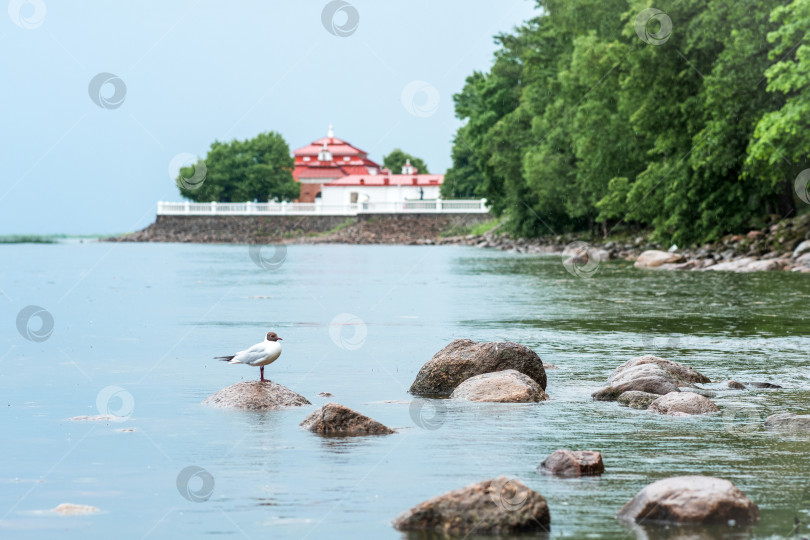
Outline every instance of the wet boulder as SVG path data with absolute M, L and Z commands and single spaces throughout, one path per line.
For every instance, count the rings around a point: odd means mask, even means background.
M 308 430 L 322 435 L 337 436 L 383 435 L 395 433 L 392 429 L 345 406 L 335 403 L 327 403 L 306 417 L 300 426 Z
M 647 409 L 652 402 L 661 397 L 661 395 L 657 394 L 638 391 L 628 391 L 618 395 L 617 402 L 621 405 L 627 406 L 634 409 Z
M 772 429 L 786 431 L 797 431 L 810 433 L 810 415 L 799 415 L 791 413 L 780 413 L 767 417 L 764 424 L 766 429 Z
M 512 369 L 527 375 L 537 383 L 542 390 L 546 390 L 546 376 L 542 361 L 538 355 L 528 347 L 512 342 L 498 342 L 480 343 L 466 339 L 460 339 L 452 342 L 434 355 L 432 359 L 423 365 L 409 391 L 413 394 L 423 396 L 449 396 L 458 385 L 471 377 L 482 374 Z
M 511 369 L 490 373 L 486 373 L 469 378 L 456 387 L 450 397 L 454 399 L 482 402 L 521 403 L 537 402 L 547 400 L 548 396 L 533 379 L 522 373 Z
M 618 379 L 635 369 L 639 369 L 640 366 L 651 365 L 655 365 L 665 372 L 680 386 L 685 386 L 697 383 L 706 383 L 711 382 L 709 378 L 690 367 L 670 360 L 650 355 L 646 355 L 631 359 L 616 368 L 609 377 L 609 381 Z
M 392 523 L 397 530 L 430 533 L 445 535 L 465 535 L 476 534 L 501 535 L 550 531 L 550 515 L 547 502 L 543 496 L 529 488 L 519 480 L 498 477 L 443 494 L 423 502 L 398 516 Z
M 597 451 L 573 451 L 566 449 L 562 449 L 554 452 L 545 459 L 537 469 L 541 472 L 566 477 L 592 476 L 600 475 L 605 471 L 601 453 Z
M 226 408 L 230 407 L 251 410 L 271 410 L 297 406 L 310 405 L 309 400 L 284 386 L 270 381 L 251 381 L 237 383 L 227 387 L 206 398 L 202 403 L 216 407 Z
M 660 480 L 645 487 L 618 512 L 619 520 L 641 523 L 679 523 L 724 524 L 732 521 L 739 525 L 754 523 L 759 520 L 759 509 L 744 493 L 727 480 L 703 476 L 681 476 Z
M 690 392 L 673 392 L 660 397 L 650 404 L 648 410 L 652 412 L 664 415 L 674 415 L 678 416 L 687 415 L 698 415 L 714 413 L 719 410 L 715 404 L 708 398 L 699 394 Z
M 615 400 L 623 393 L 632 391 L 663 395 L 673 392 L 678 392 L 681 387 L 690 387 L 695 383 L 711 382 L 708 378 L 692 368 L 670 360 L 648 355 L 634 358 L 615 368 L 608 378 L 608 386 L 597 391 L 592 394 L 593 399 L 600 400 Z
M 727 382 L 727 384 L 728 388 L 738 390 L 743 390 L 747 388 L 744 384 L 734 380 L 731 380 Z

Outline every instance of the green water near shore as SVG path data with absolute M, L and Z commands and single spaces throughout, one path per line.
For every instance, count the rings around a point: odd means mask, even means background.
M 750 274 L 640 271 L 623 261 L 605 263 L 587 280 L 567 273 L 558 256 L 524 255 L 462 247 L 347 246 L 343 245 L 293 246 L 263 255 L 276 264 L 255 265 L 247 246 L 78 243 L 47 245 L 15 244 L 0 247 L 6 332 L 0 334 L 0 389 L 5 446 L 0 466 L 0 535 L 34 539 L 58 531 L 61 537 L 265 536 L 291 538 L 401 538 L 389 523 L 397 514 L 425 499 L 497 475 L 515 476 L 548 498 L 552 521 L 551 538 L 674 538 L 686 532 L 701 538 L 780 538 L 790 534 L 796 520 L 810 522 L 810 437 L 763 430 L 764 418 L 778 412 L 810 413 L 809 323 L 810 276 L 784 272 Z M 516 341 L 531 347 L 558 369 L 548 371 L 550 402 L 533 405 L 479 404 L 438 401 L 414 415 L 407 389 L 423 363 L 454 338 Z M 730 479 L 760 506 L 761 522 L 751 529 L 628 529 L 614 519 L 617 510 L 645 485 L 657 479 L 682 474 L 706 474 Z M 721 414 L 692 418 L 667 418 L 589 399 L 614 367 L 632 357 L 650 353 L 688 364 L 710 377 Z M 210 358 L 253 344 L 270 328 L 284 337 L 282 357 L 268 369 L 268 377 L 308 397 L 314 406 L 266 413 L 217 410 L 199 405 L 205 397 L 231 383 L 258 378 L 258 369 L 215 362 Z M 345 440 L 320 439 L 297 426 L 315 406 L 335 400 L 399 430 L 394 436 Z M 536 466 L 557 448 L 601 450 L 607 471 L 601 478 L 559 479 L 538 474 Z M 27 341 L 17 331 L 14 318 L 27 305 L 40 305 L 54 317 L 53 334 L 43 342 Z M 202 466 L 216 482 L 209 499 L 195 503 L 178 492 L 177 475 L 187 466 Z M 99 396 L 109 387 L 121 388 L 114 409 L 132 408 L 121 422 L 74 422 L 68 417 L 99 414 Z M 101 513 L 62 518 L 43 511 L 63 502 L 96 505 Z M 731 391 L 722 383 L 729 379 L 779 383 L 784 389 Z

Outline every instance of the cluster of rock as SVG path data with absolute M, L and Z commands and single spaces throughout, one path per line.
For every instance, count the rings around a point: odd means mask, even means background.
M 617 401 L 621 404 L 635 409 L 646 409 L 655 413 L 674 416 L 708 414 L 719 410 L 712 401 L 700 393 L 700 389 L 694 386 L 698 383 L 707 383 L 711 380 L 691 367 L 669 360 L 653 356 L 643 356 L 632 359 L 617 367 L 608 378 L 607 385 L 592 394 L 593 399 L 601 401 Z
M 547 381 L 544 364 L 538 355 L 528 347 L 510 342 L 483 343 L 462 339 L 451 342 L 422 366 L 410 389 L 411 393 L 428 398 L 507 403 L 527 403 L 545 401 Z M 492 534 L 499 535 L 550 531 L 551 521 L 548 504 L 545 498 L 518 479 L 498 477 L 473 484 L 427 500 L 402 513 L 392 522 L 396 529 L 407 532 L 448 535 Z M 693 523 L 698 524 L 753 524 L 759 519 L 759 508 L 728 480 L 704 476 L 681 476 L 657 481 L 645 487 L 617 513 L 620 520 L 643 524 Z M 605 387 L 593 393 L 594 400 L 615 401 L 627 406 L 669 416 L 700 415 L 717 412 L 718 408 L 697 385 L 710 382 L 709 378 L 689 366 L 654 356 L 642 356 L 627 361 L 612 371 Z M 308 405 L 309 400 L 273 382 L 251 382 L 232 385 L 206 399 L 204 403 L 255 410 Z M 338 403 L 328 403 L 305 417 L 301 427 L 323 436 L 360 436 L 393 434 L 395 430 Z M 547 456 L 537 468 L 540 472 L 562 478 L 598 476 L 606 471 L 599 451 L 560 449 Z M 810 416 L 785 413 L 769 417 L 764 424 L 769 429 L 810 430 Z M 729 388 L 746 388 L 745 384 L 729 380 Z M 768 383 L 746 383 L 755 387 L 778 387 Z
M 649 250 L 640 254 L 633 265 L 638 268 L 648 268 L 678 270 L 696 270 L 719 271 L 747 272 L 781 270 L 789 270 L 806 273 L 810 272 L 810 240 L 805 240 L 798 244 L 794 250 L 788 253 L 769 252 L 761 256 L 749 256 L 735 257 L 729 253 L 727 258 L 718 257 L 707 251 L 700 256 L 688 259 L 685 255 L 672 251 Z
M 399 531 L 446 535 L 492 534 L 499 535 L 550 531 L 551 518 L 546 499 L 517 479 L 498 477 L 467 486 L 424 501 L 398 516 L 392 523 Z M 617 517 L 621 521 L 646 525 L 694 524 L 699 525 L 727 524 L 750 525 L 759 521 L 759 507 L 740 490 L 726 479 L 696 475 L 666 478 L 646 486 L 619 510 Z M 555 451 L 544 463 L 551 461 Z M 563 461 L 571 462 L 566 456 Z
M 410 388 L 410 393 L 424 397 L 449 397 L 460 400 L 517 403 L 545 401 L 548 397 L 545 392 L 547 379 L 543 362 L 535 352 L 526 346 L 510 342 L 498 342 L 480 343 L 466 339 L 457 339 L 442 349 L 423 365 Z
M 791 270 L 799 272 L 810 272 L 810 213 L 796 218 L 781 220 L 761 230 L 752 230 L 744 235 L 727 235 L 718 242 L 693 248 L 679 249 L 675 246 L 666 247 L 640 236 L 629 242 L 612 241 L 600 243 L 598 239 L 586 238 L 590 247 L 585 254 L 569 247 L 583 238 L 571 234 L 529 239 L 513 238 L 493 230 L 483 235 L 470 235 L 441 239 L 438 244 L 460 244 L 486 248 L 492 248 L 522 253 L 562 253 L 564 257 L 576 256 L 580 259 L 570 261 L 581 264 L 594 260 L 599 262 L 614 259 L 623 259 L 636 262 L 636 267 L 676 270 L 709 270 L 747 272 L 769 270 Z

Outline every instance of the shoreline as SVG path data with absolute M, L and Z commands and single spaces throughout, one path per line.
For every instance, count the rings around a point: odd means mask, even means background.
M 500 226 L 489 214 L 465 215 L 394 214 L 349 218 L 343 216 L 282 220 L 218 218 L 204 217 L 192 219 L 159 217 L 155 222 L 141 231 L 117 237 L 99 239 L 106 242 L 167 242 L 190 243 L 278 244 L 421 245 L 461 245 L 525 253 L 547 253 L 568 256 L 564 264 L 580 270 L 575 275 L 587 274 L 589 269 L 604 261 L 621 259 L 633 262 L 637 268 L 664 270 L 721 271 L 745 272 L 778 270 L 810 273 L 810 214 L 779 221 L 763 229 L 723 237 L 719 242 L 681 249 L 676 246 L 667 247 L 651 241 L 643 233 L 631 239 L 599 239 L 575 233 L 534 238 L 514 238 L 499 232 Z M 486 233 L 470 234 L 476 228 L 490 228 Z

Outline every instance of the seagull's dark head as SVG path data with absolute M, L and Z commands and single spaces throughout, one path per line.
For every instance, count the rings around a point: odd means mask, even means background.
M 274 332 L 268 332 L 266 335 L 266 340 L 269 341 L 278 341 L 283 340 Z

